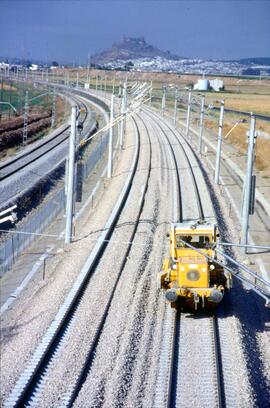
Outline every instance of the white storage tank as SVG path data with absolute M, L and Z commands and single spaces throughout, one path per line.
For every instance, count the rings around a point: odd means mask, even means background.
M 196 90 L 203 91 L 207 91 L 209 87 L 209 80 L 204 78 L 203 79 L 199 79 L 195 85 L 194 84 L 194 89 Z

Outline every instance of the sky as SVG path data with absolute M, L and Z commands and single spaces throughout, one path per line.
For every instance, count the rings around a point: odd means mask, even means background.
M 125 0 L 120 1 L 108 0 L 0 0 L 0 56 L 39 59 L 49 63 L 53 60 L 78 64 L 86 64 L 88 54 L 94 54 L 111 47 L 113 43 L 119 42 L 123 36 L 133 37 L 144 36 L 147 42 L 165 51 L 168 50 L 177 55 L 190 58 L 217 59 L 238 59 L 248 57 L 270 57 L 270 0 L 166 0 Z

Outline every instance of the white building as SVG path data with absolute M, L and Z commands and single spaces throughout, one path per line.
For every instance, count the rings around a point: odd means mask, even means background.
M 32 64 L 29 68 L 30 71 L 37 71 L 38 69 L 38 65 L 36 64 Z
M 217 78 L 213 79 L 214 80 L 209 80 L 205 78 L 201 78 L 203 79 L 199 79 L 196 84 L 195 83 L 193 89 L 195 90 L 202 91 L 206 91 L 210 89 L 212 89 L 217 92 L 224 89 L 224 82 L 221 80 Z
M 216 78 L 212 80 L 210 80 L 210 86 L 214 91 L 219 92 L 219 91 L 224 89 L 224 82 L 221 80 L 217 78 Z
M 0 70 L 9 70 L 7 69 L 11 66 L 9 64 L 4 62 L 0 62 Z

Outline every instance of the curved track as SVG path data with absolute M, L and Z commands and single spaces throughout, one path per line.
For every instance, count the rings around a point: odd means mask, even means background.
M 159 408 L 192 405 L 196 407 L 222 407 L 224 400 L 224 390 L 221 363 L 219 335 L 215 316 L 178 314 L 165 303 L 164 297 L 157 292 L 153 282 L 163 256 L 164 247 L 163 242 L 166 230 L 171 220 L 180 221 L 192 218 L 215 218 L 201 171 L 190 146 L 172 127 L 150 111 L 144 110 L 132 119 L 137 140 L 134 158 L 124 187 L 117 203 L 82 271 L 65 301 L 4 406 L 69 406 L 110 407 L 150 406 Z M 121 238 L 126 229 L 126 249 L 113 254 L 118 245 L 113 243 Z M 84 322 L 89 332 L 85 338 L 80 333 L 84 330 L 79 324 L 78 314 L 83 315 L 86 311 Z M 107 269 L 111 271 L 109 280 L 103 271 Z M 100 286 L 98 294 L 93 290 L 97 282 Z M 89 321 L 91 313 L 95 315 L 93 323 Z M 108 288 L 108 295 L 104 294 Z
M 23 202 L 26 196 L 26 201 L 32 202 L 31 197 L 31 191 L 37 189 L 41 184 L 46 189 L 49 184 L 48 179 L 53 185 L 63 172 L 68 148 L 68 140 L 69 136 L 68 127 L 50 137 L 32 147 L 27 148 L 20 156 L 16 157 L 8 162 L 2 164 L 0 171 L 2 178 L 0 184 L 0 208 L 4 209 L 14 204 L 19 202 L 18 206 L 20 209 L 20 202 Z M 87 137 L 91 134 L 96 131 L 97 123 L 93 115 L 89 115 L 89 105 L 80 97 L 74 97 L 78 106 L 84 106 L 85 113 L 80 113 L 81 120 L 84 124 L 84 129 L 81 137 Z
M 90 256 L 82 272 L 65 302 L 61 308 L 52 325 L 48 330 L 43 340 L 34 355 L 31 362 L 22 375 L 5 405 L 6 406 L 22 406 L 31 403 L 31 399 L 38 399 L 37 393 L 43 380 L 44 375 L 49 367 L 53 362 L 54 358 L 65 339 L 69 326 L 74 318 L 77 309 L 82 298 L 89 280 L 105 251 L 107 245 L 107 241 L 113 232 L 114 228 L 127 199 L 131 189 L 139 158 L 139 151 L 140 141 L 138 128 L 136 128 L 137 138 L 137 144 L 136 151 L 128 179 L 124 187 L 114 210 L 104 229 L 104 233 L 100 238 Z M 89 365 L 89 361 L 98 340 L 111 299 L 109 299 L 99 326 L 96 331 L 96 335 L 78 379 L 70 392 L 65 397 L 67 403 L 74 400 L 77 394 L 86 372 Z M 125 265 L 124 260 L 114 286 L 116 287 L 121 273 Z M 128 255 L 132 242 L 128 247 L 125 259 Z M 138 223 L 138 220 L 132 235 L 134 237 Z M 143 201 L 142 199 L 138 219 L 141 211 Z M 110 296 L 112 298 L 115 288 Z M 144 195 L 147 187 L 146 183 Z M 150 163 L 148 172 L 150 172 Z
M 40 143 L 34 147 L 22 153 L 18 156 L 13 158 L 7 162 L 0 164 L 0 181 L 4 180 L 8 178 L 17 172 L 23 169 L 41 157 L 47 154 L 61 144 L 67 140 L 69 136 L 66 131 L 69 129 L 70 125 L 66 125 L 60 128 L 62 129 L 50 138 L 46 138 Z M 88 109 L 85 103 L 77 99 L 73 98 L 78 108 L 84 107 L 85 113 L 81 123 L 84 123 L 88 115 Z M 78 113 L 77 120 L 81 115 L 81 113 Z

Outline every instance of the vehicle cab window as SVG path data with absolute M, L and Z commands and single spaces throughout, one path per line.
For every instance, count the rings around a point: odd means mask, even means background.
M 210 243 L 210 236 L 206 235 L 200 235 L 196 234 L 192 235 L 183 235 L 177 234 L 176 237 L 176 247 L 179 248 L 190 248 L 184 243 L 187 243 L 191 245 L 195 248 L 203 249 L 208 247 Z

